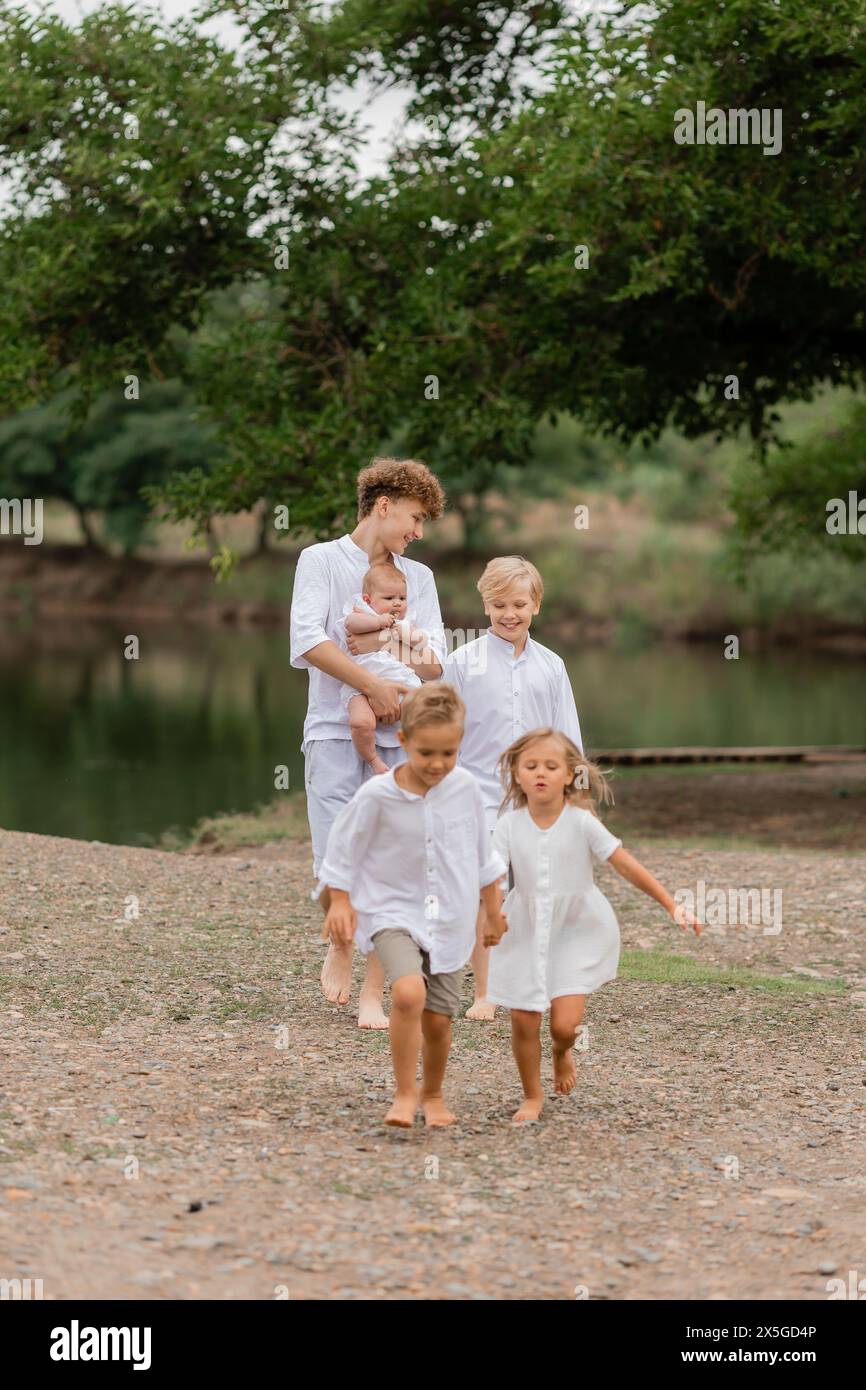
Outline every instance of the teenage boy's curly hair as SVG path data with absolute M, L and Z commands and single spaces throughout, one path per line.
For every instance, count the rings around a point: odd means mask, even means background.
M 357 477 L 358 519 L 363 519 L 371 512 L 378 497 L 383 495 L 393 499 L 410 498 L 421 503 L 428 517 L 434 521 L 441 516 L 445 503 L 445 496 L 442 488 L 434 474 L 422 462 L 411 459 L 399 459 L 387 457 L 376 457 Z

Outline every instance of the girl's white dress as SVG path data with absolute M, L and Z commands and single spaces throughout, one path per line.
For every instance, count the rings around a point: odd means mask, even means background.
M 616 976 L 620 946 L 619 928 L 612 906 L 593 880 L 593 858 L 604 861 L 622 844 L 592 812 L 567 804 L 555 823 L 546 830 L 538 828 L 526 807 L 505 813 L 497 821 L 493 835 L 494 847 L 512 869 L 514 884 L 503 906 L 509 929 L 490 952 L 488 1000 L 506 1007 L 542 1013 L 555 997 L 589 993 Z

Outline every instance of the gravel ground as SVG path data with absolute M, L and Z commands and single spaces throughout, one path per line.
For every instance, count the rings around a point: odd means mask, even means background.
M 866 1274 L 863 1029 L 866 988 L 863 936 L 866 854 L 834 851 L 687 849 L 638 841 L 629 845 L 673 888 L 703 878 L 711 885 L 767 885 L 783 889 L 784 927 L 778 936 L 748 928 L 688 938 L 608 870 L 599 879 L 618 909 L 626 948 L 649 962 L 663 941 L 691 959 L 803 981 L 803 994 L 724 982 L 662 983 L 622 976 L 591 999 L 577 1087 L 569 1098 L 550 1099 L 540 1126 L 515 1131 L 508 1119 L 519 1098 L 504 1010 L 493 1025 L 457 1023 L 448 1095 L 462 1119 L 454 1130 L 393 1132 L 382 1125 L 390 1085 L 386 1035 L 357 1031 L 350 1013 L 320 1000 L 318 910 L 309 900 L 308 848 L 302 841 L 224 856 L 168 853 L 0 831 L 0 989 L 6 1062 L 0 1110 L 0 1277 L 43 1278 L 45 1298 L 457 1299 L 825 1298 L 829 1275 Z M 820 979 L 845 980 L 845 992 L 820 991 Z

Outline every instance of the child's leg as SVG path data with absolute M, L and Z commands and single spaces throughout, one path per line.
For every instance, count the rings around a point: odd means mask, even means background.
M 583 1017 L 586 995 L 571 995 L 558 997 L 551 1002 L 550 1023 L 553 1051 L 555 1090 L 561 1094 L 569 1094 L 576 1082 L 576 1067 L 572 1050 L 575 1036 Z
M 359 998 L 358 1017 L 358 1027 L 383 1030 L 389 1026 L 387 1017 L 383 1008 L 383 996 L 385 977 L 382 965 L 374 951 L 367 958 L 365 973 Z
M 471 956 L 471 962 L 474 974 L 475 1001 L 466 1014 L 467 1019 L 478 1021 L 492 1021 L 495 1016 L 495 1006 L 486 1000 L 489 970 L 489 948 L 484 946 L 483 941 L 486 918 L 485 910 L 482 903 L 479 908 L 476 924 L 476 943 Z
M 541 1012 L 512 1009 L 511 1014 L 513 1052 L 523 1086 L 524 1101 L 513 1117 L 513 1123 L 535 1122 L 541 1114 L 544 1099 L 541 1081 L 541 1051 L 540 1034 Z
M 391 982 L 390 1042 L 395 1082 L 395 1099 L 385 1118 L 385 1124 L 401 1127 L 412 1127 L 418 1103 L 416 1074 L 421 1043 L 421 1023 L 426 995 L 426 989 L 423 974 L 406 974 Z
M 452 1039 L 452 1020 L 449 1015 L 435 1012 L 425 1008 L 422 1017 L 422 1030 L 423 1036 L 421 1106 L 428 1127 L 449 1125 L 455 1122 L 456 1116 L 447 1108 L 442 1095 L 442 1087 Z
M 359 693 L 350 699 L 347 706 L 350 730 L 353 744 L 360 757 L 377 773 L 384 773 L 388 771 L 388 766 L 379 756 L 376 749 L 376 736 L 377 722 L 376 717 L 366 697 Z
M 429 958 L 425 953 L 422 958 L 427 986 L 426 1004 L 422 1018 L 423 1056 L 421 1103 L 427 1127 L 439 1127 L 453 1124 L 457 1119 L 443 1101 L 442 1088 L 452 1037 L 452 1020 L 460 1011 L 465 971 L 464 967 L 452 972 L 431 974 L 429 970 Z

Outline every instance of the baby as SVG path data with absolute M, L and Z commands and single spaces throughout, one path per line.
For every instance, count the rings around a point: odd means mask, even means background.
M 405 577 L 395 565 L 387 561 L 370 566 L 363 580 L 363 593 L 354 597 L 343 609 L 343 620 L 346 634 L 360 635 L 379 631 L 382 644 L 378 650 L 356 656 L 355 660 L 381 678 L 409 687 L 418 687 L 421 682 L 415 670 L 401 659 L 407 646 L 420 663 L 437 660 L 427 647 L 428 635 L 407 619 L 407 586 Z M 348 713 L 352 741 L 357 751 L 375 774 L 385 773 L 389 768 L 376 753 L 376 716 L 366 697 L 347 683 L 341 686 L 341 700 Z

